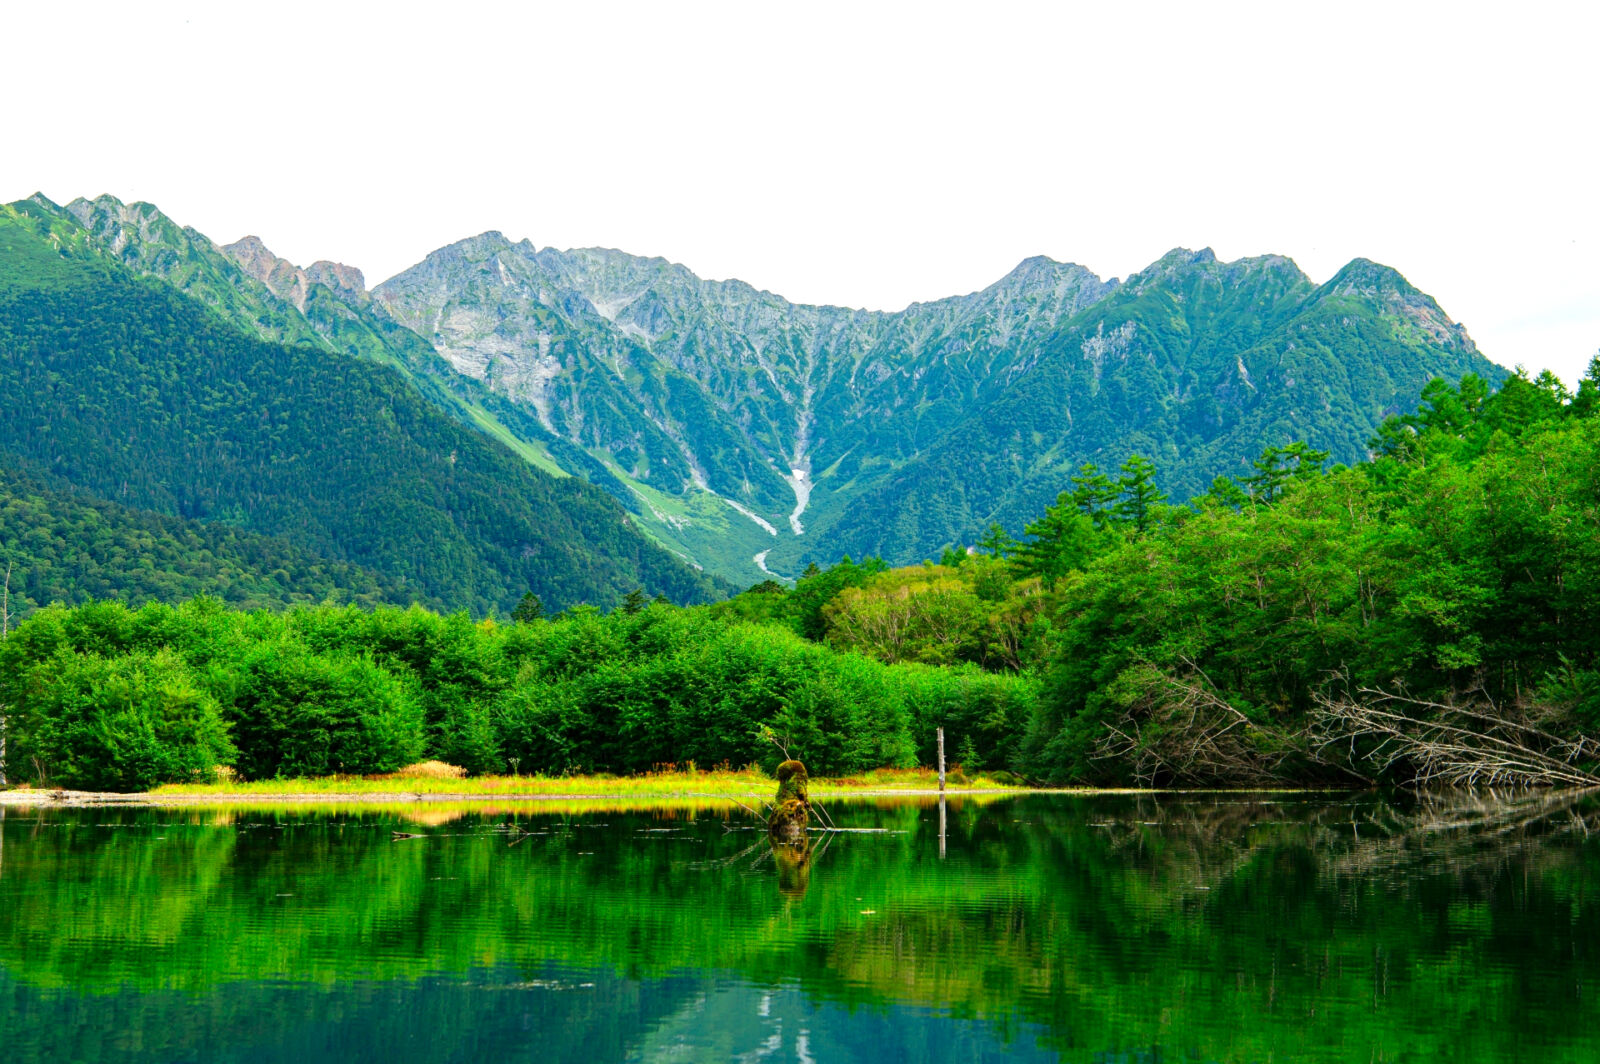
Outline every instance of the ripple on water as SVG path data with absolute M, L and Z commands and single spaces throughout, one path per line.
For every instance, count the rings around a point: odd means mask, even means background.
M 1582 794 L 1489 799 L 1118 795 L 949 802 L 944 843 L 928 802 L 838 803 L 833 812 L 844 832 L 816 835 L 800 850 L 773 849 L 761 831 L 731 831 L 720 815 L 672 810 L 551 815 L 533 807 L 420 824 L 390 808 L 218 815 L 214 809 L 32 809 L 0 820 L 0 1019 L 8 1061 L 480 1059 L 926 1061 L 1055 1059 L 1109 1061 L 1589 1060 L 1598 1011 L 1582 988 L 1600 980 L 1600 906 L 1594 888 L 1600 808 Z

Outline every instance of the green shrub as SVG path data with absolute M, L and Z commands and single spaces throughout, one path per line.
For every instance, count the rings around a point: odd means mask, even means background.
M 805 761 L 810 772 L 820 776 L 848 774 L 885 766 L 908 767 L 916 764 L 902 693 L 893 682 L 889 667 L 852 654 L 827 656 L 810 676 L 791 691 L 770 726 L 785 739 L 789 754 Z
M 280 642 L 260 645 L 245 662 L 241 687 L 228 709 L 239 751 L 237 767 L 249 779 L 391 772 L 421 759 L 427 746 L 422 707 L 413 687 L 367 657 L 327 657 L 315 655 L 294 643 Z
M 430 746 L 436 757 L 463 768 L 471 775 L 495 774 L 505 771 L 507 766 L 502 750 L 492 704 L 463 697 L 456 691 L 450 691 L 448 700 L 432 699 L 439 721 Z
M 908 668 L 899 675 L 906 694 L 917 763 L 931 765 L 936 762 L 936 728 L 945 727 L 948 758 L 963 759 L 968 770 L 1010 768 L 1020 757 L 1020 738 L 1036 710 L 1037 683 L 1030 677 L 988 673 L 971 666 L 955 668 Z
M 198 684 L 192 670 L 171 651 L 136 651 L 110 658 L 62 649 L 34 667 L 24 681 L 30 695 L 8 729 L 8 772 L 17 778 L 85 790 L 138 791 L 166 783 L 212 780 L 216 765 L 230 763 L 235 753 L 217 701 Z
M 530 682 L 516 685 L 504 692 L 495 704 L 492 716 L 496 745 L 507 767 L 520 774 L 562 775 L 570 771 L 592 771 L 596 737 L 591 716 L 575 697 L 572 684 L 548 685 Z

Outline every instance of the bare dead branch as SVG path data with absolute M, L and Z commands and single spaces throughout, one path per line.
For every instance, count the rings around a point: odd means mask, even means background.
M 1093 755 L 1097 759 L 1113 759 L 1128 762 L 1138 781 L 1150 786 L 1164 778 L 1172 782 L 1245 785 L 1275 780 L 1283 763 L 1298 752 L 1290 745 L 1261 741 L 1248 717 L 1217 693 L 1200 669 L 1193 667 L 1190 675 L 1176 676 L 1151 668 L 1139 681 L 1143 689 L 1107 727 Z
M 1343 760 L 1370 768 L 1375 777 L 1399 777 L 1413 786 L 1490 787 L 1598 786 L 1600 778 L 1583 766 L 1600 755 L 1600 745 L 1588 738 L 1564 739 L 1528 721 L 1525 707 L 1494 703 L 1481 692 L 1464 705 L 1416 698 L 1397 692 L 1361 687 L 1353 696 L 1317 693 L 1308 731 L 1310 748 L 1322 759 Z

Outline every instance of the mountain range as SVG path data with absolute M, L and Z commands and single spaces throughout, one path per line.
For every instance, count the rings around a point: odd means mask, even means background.
M 305 327 L 306 320 L 208 247 L 97 241 L 99 233 L 49 205 L 34 203 L 0 212 L 0 461 L 17 475 L 0 486 L 0 547 L 25 566 L 11 587 L 34 606 L 56 597 L 64 569 L 86 577 L 66 598 L 92 592 L 140 599 L 148 586 L 218 594 L 229 602 L 294 601 L 317 589 L 341 598 L 508 614 L 530 590 L 553 609 L 586 603 L 609 607 L 636 587 L 684 603 L 724 598 L 733 586 L 691 568 L 645 535 L 608 494 L 578 478 L 550 476 L 431 397 L 425 371 L 357 358 L 314 342 L 283 343 L 268 330 Z M 86 540 L 121 546 L 132 574 L 80 562 Z M 175 280 L 136 275 L 127 264 L 143 255 Z M 229 526 L 241 535 L 209 545 L 197 527 Z M 170 548 L 174 538 L 214 552 L 209 561 Z M 95 501 L 112 506 L 63 521 L 71 506 Z M 174 519 L 143 538 L 144 514 Z M 220 315 L 206 306 L 206 294 L 225 299 Z M 159 565 L 168 571 L 148 580 L 136 571 Z M 361 320 L 335 318 L 363 338 Z M 244 559 L 251 580 L 230 577 Z M 392 344 L 381 349 L 396 358 L 407 350 Z M 247 311 L 261 320 L 241 329 Z
M 1482 356 L 1464 330 L 1393 269 L 1358 258 L 1319 286 L 1281 255 L 1219 262 L 1210 251 L 1174 250 L 1127 280 L 1104 280 L 1082 266 L 1033 257 L 983 291 L 884 312 L 795 304 L 739 281 L 708 281 L 671 262 L 602 249 L 557 250 L 487 232 L 452 244 L 369 290 L 359 269 L 324 261 L 302 268 L 278 258 L 254 236 L 221 246 L 148 205 L 101 197 L 59 206 L 39 195 L 8 207 L 59 249 L 174 288 L 253 341 L 311 349 L 383 368 L 427 407 L 542 479 L 588 481 L 616 500 L 618 520 L 695 566 L 739 586 L 849 554 L 907 563 L 974 540 L 994 521 L 1015 531 L 1050 503 L 1083 461 L 1112 469 L 1136 451 L 1156 461 L 1162 487 L 1178 500 L 1203 489 L 1217 473 L 1242 473 L 1265 446 L 1302 439 L 1344 461 L 1356 460 L 1384 415 L 1413 407 L 1426 380 L 1475 372 L 1497 382 L 1506 372 Z

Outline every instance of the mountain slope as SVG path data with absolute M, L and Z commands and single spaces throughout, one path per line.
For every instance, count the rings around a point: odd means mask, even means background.
M 393 366 L 417 391 L 452 417 L 501 441 L 538 467 L 557 476 L 569 475 L 538 443 L 539 433 L 516 428 L 532 418 L 478 381 L 455 372 L 425 341 L 394 321 L 368 295 L 360 269 L 322 260 L 303 270 L 272 254 L 255 236 L 221 247 L 194 229 L 179 225 L 150 203 L 125 203 L 110 195 L 77 199 L 63 207 L 38 194 L 7 208 L 53 225 L 58 239 L 69 239 L 82 255 L 101 258 L 138 276 L 158 278 L 208 307 L 247 334 L 283 343 L 305 343 Z
M 530 588 L 555 607 L 586 601 L 607 605 L 638 584 L 682 602 L 715 597 L 725 590 L 644 539 L 608 496 L 580 480 L 546 476 L 481 434 L 443 415 L 393 370 L 305 344 L 288 346 L 242 335 L 215 313 L 163 283 L 136 279 L 108 263 L 62 258 L 52 238 L 67 222 L 17 204 L 0 221 L 1 247 L 34 247 L 0 271 L 9 282 L 0 289 L 0 448 L 104 498 L 189 519 L 226 522 L 255 531 L 287 536 L 316 555 L 367 566 L 453 608 L 508 612 Z M 47 261 L 54 273 L 50 288 L 27 282 Z
M 704 281 L 680 266 L 599 249 L 557 251 L 487 233 L 444 248 L 374 290 L 374 299 L 466 374 L 531 410 L 565 456 L 579 448 L 645 506 L 629 506 L 689 553 L 727 569 L 750 555 L 785 572 L 847 552 L 914 561 L 952 542 L 971 542 L 991 519 L 1017 525 L 1052 499 L 1081 461 L 1115 465 L 1135 450 L 1157 459 L 1165 488 L 1179 498 L 1203 487 L 1218 469 L 1240 470 L 1267 445 L 1303 437 L 1344 461 L 1355 460 L 1383 414 L 1411 404 L 1428 378 L 1473 370 L 1493 379 L 1503 375 L 1435 305 L 1391 270 L 1358 260 L 1320 289 L 1281 255 L 1220 264 L 1209 251 L 1171 253 L 1125 283 L 1104 282 L 1082 267 L 1033 258 L 984 291 L 886 313 L 796 305 L 741 283 Z M 713 525 L 717 535 L 696 537 L 696 524 Z
M 794 305 L 743 283 L 704 281 L 680 266 L 601 249 L 561 252 L 487 233 L 442 249 L 374 290 L 375 300 L 425 339 L 457 368 L 535 411 L 551 438 L 586 453 L 635 498 L 634 512 L 658 522 L 658 534 L 727 567 L 757 551 L 782 548 L 850 500 L 853 492 L 812 493 L 820 476 L 834 485 L 873 483 L 919 452 L 1025 369 L 1057 326 L 1113 288 L 1081 267 L 1035 258 L 984 292 L 911 307 L 899 314 Z
M 1290 260 L 1275 256 L 1219 264 L 1209 252 L 1173 251 L 1059 332 L 1037 365 L 998 400 L 976 412 L 879 488 L 860 499 L 828 533 L 838 550 L 862 553 L 903 550 L 926 554 L 953 540 L 970 542 L 990 520 L 1018 529 L 1066 487 L 1072 471 L 1086 459 L 1110 470 L 1136 451 L 1157 462 L 1165 489 L 1179 499 L 1204 489 L 1216 473 L 1243 474 L 1264 446 L 1302 438 L 1347 463 L 1365 456 L 1365 443 L 1385 415 L 1412 402 L 1428 379 L 1473 371 L 1498 381 L 1506 372 L 1482 357 L 1463 330 L 1392 270 L 1357 259 L 1322 287 L 1313 286 Z
M 796 304 L 738 281 L 708 281 L 673 263 L 602 249 L 543 249 L 490 232 L 449 245 L 368 292 L 359 270 L 323 261 L 302 269 L 275 256 L 253 236 L 222 247 L 147 206 L 102 198 L 37 208 L 85 225 L 84 249 L 177 285 L 245 329 L 393 365 L 420 397 L 544 471 L 586 479 L 618 500 L 640 530 L 679 555 L 741 584 L 862 552 L 910 562 L 975 538 L 991 520 L 1017 528 L 1064 488 L 1068 474 L 1086 459 L 1112 468 L 1136 450 L 1157 460 L 1162 486 L 1178 499 L 1204 487 L 1218 470 L 1241 471 L 1265 446 L 1302 438 L 1347 462 L 1362 457 L 1365 440 L 1386 412 L 1411 407 L 1428 378 L 1471 370 L 1496 380 L 1505 372 L 1480 356 L 1464 332 L 1394 271 L 1359 259 L 1319 288 L 1281 255 L 1219 263 L 1210 252 L 1174 251 L 1126 282 L 1103 281 L 1081 266 L 1034 257 L 985 290 L 886 313 Z
M 0 569 L 11 567 L 9 608 L 13 622 L 53 600 L 74 604 L 90 599 L 117 598 L 136 606 L 149 601 L 174 601 L 208 594 L 243 610 L 327 601 L 402 605 L 429 600 L 401 582 L 359 566 L 318 557 L 282 538 L 268 537 L 220 523 L 206 524 L 119 506 L 58 482 L 0 466 Z

